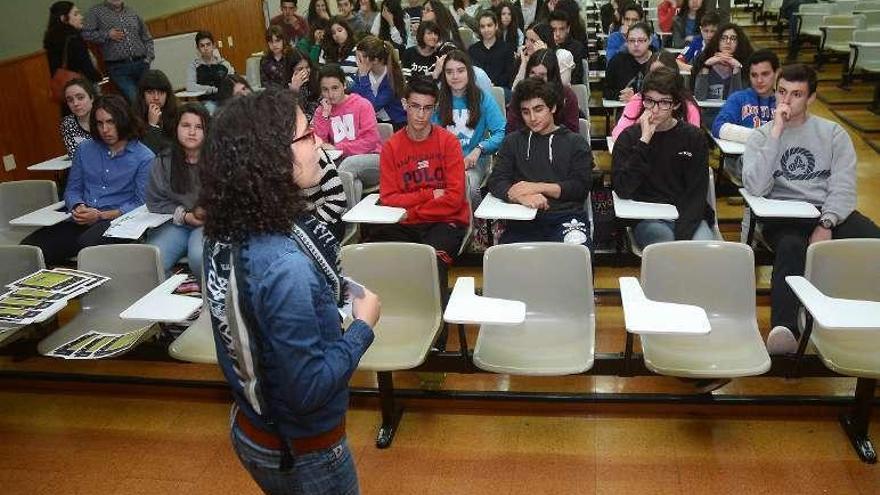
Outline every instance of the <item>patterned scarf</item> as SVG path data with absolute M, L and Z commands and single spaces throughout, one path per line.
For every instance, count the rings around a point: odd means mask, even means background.
M 339 243 L 334 234 L 328 229 L 326 225 L 311 214 L 307 214 L 300 217 L 295 220 L 291 236 L 314 261 L 327 282 L 334 292 L 338 307 L 344 306 L 344 298 L 347 291 L 346 283 L 342 277 L 339 253 Z

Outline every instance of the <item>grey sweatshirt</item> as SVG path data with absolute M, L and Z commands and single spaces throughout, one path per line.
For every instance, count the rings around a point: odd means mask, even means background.
M 809 114 L 804 124 L 794 128 L 785 128 L 779 139 L 771 138 L 772 121 L 760 127 L 748 139 L 743 157 L 743 183 L 749 194 L 776 199 L 801 200 L 817 206 L 822 212 L 822 218 L 829 218 L 834 226 L 845 220 L 856 207 L 856 168 L 857 158 L 852 141 L 847 133 L 838 123 Z
M 174 191 L 171 186 L 172 153 L 169 149 L 155 157 L 151 171 L 150 179 L 146 192 L 146 205 L 149 211 L 154 213 L 173 214 L 173 224 L 183 225 L 186 212 L 191 211 L 196 205 L 200 189 L 198 166 L 186 165 L 186 169 L 190 175 L 190 189 L 185 193 L 181 194 Z
M 728 78 L 723 77 L 710 66 L 707 74 L 697 73 L 694 84 L 694 96 L 697 101 L 712 100 L 720 100 L 725 99 L 731 94 L 742 89 L 743 83 L 741 74 L 733 74 Z

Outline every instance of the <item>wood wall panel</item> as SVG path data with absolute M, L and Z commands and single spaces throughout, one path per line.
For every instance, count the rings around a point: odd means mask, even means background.
M 9 173 L 0 165 L 0 181 L 17 180 L 36 178 L 51 178 L 52 174 L 28 172 L 25 167 L 65 153 L 59 134 L 60 111 L 58 107 L 48 99 L 48 65 L 44 52 L 40 52 L 0 62 L 0 157 L 9 154 L 15 154 L 17 169 Z M 221 0 L 216 2 L 148 21 L 149 28 L 154 37 L 158 37 L 203 29 L 210 30 L 218 40 L 223 39 L 222 52 L 238 71 L 244 71 L 247 57 L 252 53 L 263 49 L 264 22 L 261 0 Z M 233 47 L 227 46 L 227 39 L 231 35 L 234 41 Z

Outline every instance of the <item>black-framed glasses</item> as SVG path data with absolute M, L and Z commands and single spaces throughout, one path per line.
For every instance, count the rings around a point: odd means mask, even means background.
M 735 35 L 723 35 L 720 37 L 720 41 L 725 42 L 737 42 L 739 38 Z
M 416 113 L 425 113 L 430 114 L 434 112 L 436 105 L 425 105 L 423 106 L 407 102 L 407 107 L 412 110 Z
M 656 100 L 643 96 L 642 104 L 645 109 L 651 109 L 655 106 L 657 106 L 662 110 L 670 110 L 674 104 L 674 100 L 666 99 Z

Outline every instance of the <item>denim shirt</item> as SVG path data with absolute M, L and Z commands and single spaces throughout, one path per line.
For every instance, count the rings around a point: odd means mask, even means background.
M 145 192 L 155 154 L 137 140 L 130 140 L 119 154 L 112 155 L 110 150 L 103 142 L 96 140 L 88 140 L 81 143 L 73 160 L 64 196 L 68 210 L 81 203 L 102 211 L 118 209 L 124 214 L 144 204 L 146 196 Z
M 213 325 L 219 363 L 240 409 L 253 423 L 286 439 L 307 437 L 331 430 L 343 421 L 348 405 L 348 381 L 374 337 L 371 327 L 361 320 L 355 320 L 344 333 L 333 292 L 311 257 L 303 252 L 298 243 L 288 236 L 273 234 L 251 236 L 236 250 L 229 245 L 206 239 L 204 263 L 206 278 L 206 295 Z M 226 303 L 228 294 L 237 299 L 239 312 L 233 317 Z

